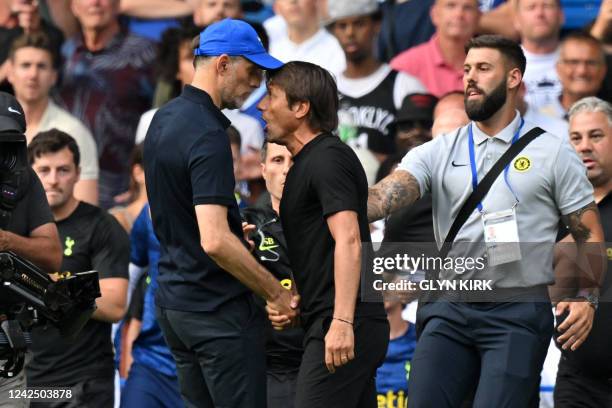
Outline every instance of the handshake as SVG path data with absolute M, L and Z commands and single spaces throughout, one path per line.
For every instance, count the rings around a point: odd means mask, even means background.
M 300 296 L 294 291 L 281 287 L 282 288 L 278 293 L 276 297 L 267 300 L 266 305 L 266 309 L 268 316 L 273 328 L 276 330 L 283 330 L 287 328 L 296 327 L 300 325 L 299 314 L 299 306 Z

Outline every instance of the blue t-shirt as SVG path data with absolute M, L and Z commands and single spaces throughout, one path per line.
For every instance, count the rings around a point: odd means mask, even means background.
M 406 408 L 407 404 L 408 386 L 408 381 L 412 359 L 416 346 L 416 332 L 415 325 L 411 324 L 404 335 L 390 341 L 388 347 L 386 356 L 383 365 L 378 368 L 376 375 L 377 401 L 378 407 L 401 408 Z
M 130 235 L 131 247 L 131 263 L 141 267 L 148 267 L 148 276 L 142 312 L 142 323 L 141 330 L 132 347 L 132 355 L 135 362 L 161 372 L 166 375 L 176 377 L 176 365 L 171 353 L 165 342 L 164 338 L 155 316 L 155 292 L 157 288 L 158 267 L 157 266 L 160 255 L 159 243 L 154 233 L 149 211 L 149 206 L 146 204 L 135 221 Z

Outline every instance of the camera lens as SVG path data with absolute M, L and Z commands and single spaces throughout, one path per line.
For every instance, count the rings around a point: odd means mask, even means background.
M 17 157 L 16 152 L 14 147 L 3 146 L 0 150 L 0 170 L 8 171 L 13 169 L 15 166 L 17 161 Z

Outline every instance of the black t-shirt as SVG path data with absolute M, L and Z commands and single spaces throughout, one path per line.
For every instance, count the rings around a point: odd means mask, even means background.
M 29 167 L 29 172 L 25 189 L 22 197 L 17 203 L 6 228 L 6 230 L 22 237 L 29 237 L 32 231 L 41 226 L 53 222 L 53 218 L 42 184 L 33 170 Z M 5 296 L 5 298 L 0 300 L 0 309 L 11 303 L 11 299 Z
M 374 153 L 389 154 L 396 152 L 395 132 L 391 123 L 395 118 L 396 108 L 393 99 L 395 84 L 397 77 L 397 71 L 390 71 L 387 75 L 371 92 L 359 97 L 352 97 L 348 95 L 340 94 L 339 107 L 340 128 L 348 128 L 350 133 L 354 133 L 354 138 L 345 140 L 349 145 L 356 147 L 367 148 Z M 367 146 L 360 146 L 359 140 L 366 135 Z M 363 114 L 367 111 L 371 114 Z
M 113 351 L 111 341 L 111 323 L 90 319 L 85 325 L 75 340 L 63 339 L 57 328 L 50 323 L 32 329 L 32 344 L 33 358 L 27 368 L 28 384 L 34 386 L 69 386 L 87 379 L 100 378 L 112 378 L 114 374 Z M 128 279 L 129 247 L 129 238 L 118 222 L 110 215 L 100 208 L 81 202 L 75 210 L 68 218 L 57 222 L 58 229 L 63 249 L 62 271 L 81 272 L 94 269 L 98 271 L 100 279 L 111 278 L 121 278 Z
M 200 244 L 200 235 L 194 205 L 211 204 L 226 206 L 228 210 L 227 220 L 231 231 L 243 241 L 240 215 L 234 194 L 235 181 L 229 139 L 225 131 L 230 122 L 213 103 L 206 91 L 187 85 L 181 95 L 165 105 L 155 114 L 145 140 L 144 149 L 146 184 L 155 233 L 160 243 L 161 253 L 159 263 L 158 288 L 156 292 L 156 305 L 170 309 L 188 311 L 214 311 L 224 302 L 248 293 L 248 289 L 228 272 L 223 270 L 205 253 Z
M 307 330 L 317 317 L 329 317 L 333 312 L 335 294 L 334 287 L 334 253 L 335 243 L 327 225 L 326 217 L 341 211 L 355 211 L 358 215 L 359 228 L 362 242 L 371 242 L 367 217 L 367 206 L 368 188 L 365 173 L 354 151 L 337 137 L 327 133 L 323 133 L 305 145 L 294 158 L 294 163 L 287 175 L 280 207 L 281 219 L 296 283 L 302 300 L 301 309 L 304 325 Z M 381 303 L 362 303 L 358 292 L 355 312 L 355 316 L 385 316 Z
M 592 329 L 584 343 L 575 351 L 562 351 L 564 356 L 568 359 L 570 364 L 578 367 L 581 371 L 590 375 L 608 378 L 612 378 L 612 252 L 612 247 L 608 247 L 612 241 L 612 193 L 610 193 L 598 203 L 598 207 L 603 228 L 608 260 L 607 273 L 601 288 L 599 306 L 595 313 Z
M 256 226 L 256 230 L 252 237 L 255 244 L 253 253 L 257 260 L 269 270 L 281 283 L 285 288 L 290 289 L 293 284 L 293 280 L 286 242 L 279 217 L 269 203 L 264 207 L 243 209 L 243 217 L 248 223 Z M 274 330 L 267 320 L 266 331 L 266 359 L 268 372 L 279 373 L 294 372 L 298 370 L 301 363 L 303 352 L 302 346 L 304 335 L 303 329 L 299 327 L 286 329 L 281 331 Z M 265 308 L 265 302 L 259 296 L 254 295 L 257 303 Z
M 30 167 L 28 178 L 28 185 L 23 197 L 18 201 L 12 215 L 6 230 L 23 237 L 28 237 L 32 231 L 41 226 L 53 222 L 53 217 L 49 207 L 45 192 L 39 179 L 34 171 Z

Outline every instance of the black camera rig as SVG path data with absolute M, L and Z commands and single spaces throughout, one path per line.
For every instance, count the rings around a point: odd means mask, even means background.
M 23 369 L 25 353 L 31 341 L 29 330 L 33 326 L 49 322 L 57 326 L 63 336 L 74 339 L 96 309 L 95 299 L 100 296 L 100 291 L 97 271 L 82 272 L 74 274 L 67 272 L 59 275 L 57 280 L 52 279 L 33 264 L 11 252 L 0 252 L 0 316 L 0 359 L 6 360 L 4 367 L 0 369 L 0 377 L 13 377 Z

